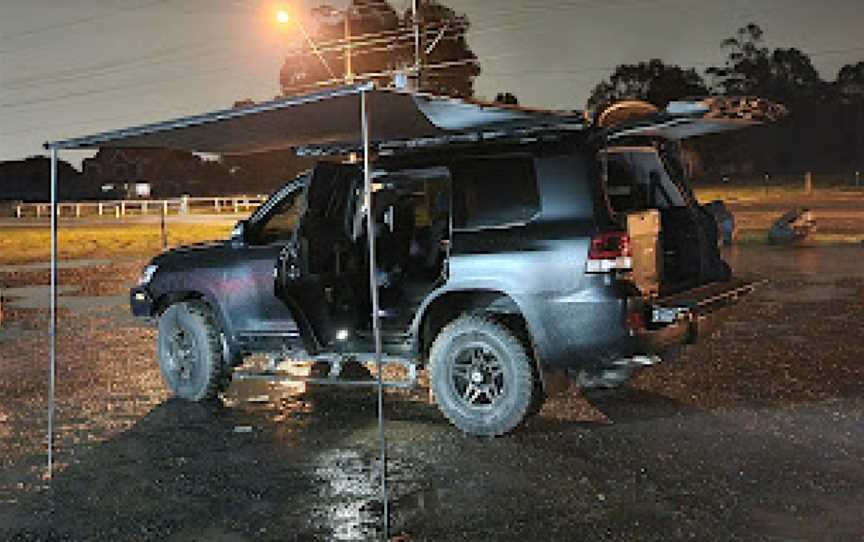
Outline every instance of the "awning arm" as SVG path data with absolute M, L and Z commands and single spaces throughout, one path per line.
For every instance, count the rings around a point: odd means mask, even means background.
M 372 307 L 372 323 L 375 348 L 375 359 L 377 374 L 377 409 L 380 446 L 380 476 L 381 494 L 383 505 L 383 539 L 388 541 L 389 517 L 389 508 L 386 478 L 386 439 L 384 427 L 383 398 L 384 384 L 383 380 L 382 343 L 380 325 L 380 315 L 377 268 L 376 263 L 376 246 L 373 208 L 372 203 L 372 189 L 371 150 L 369 128 L 369 116 L 367 94 L 364 90 L 360 94 L 361 116 L 361 133 L 363 152 L 364 188 L 364 203 L 366 208 L 367 236 L 369 259 L 369 276 Z
M 57 240 L 58 226 L 57 222 L 58 164 L 58 148 L 51 148 L 51 219 L 50 226 L 51 230 L 50 281 L 50 305 L 49 338 L 50 342 L 49 369 L 48 412 L 47 447 L 47 478 L 51 479 L 53 475 L 53 437 L 55 401 L 57 323 Z

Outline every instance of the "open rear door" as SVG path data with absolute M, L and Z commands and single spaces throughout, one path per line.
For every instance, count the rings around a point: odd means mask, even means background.
M 649 331 L 645 333 L 646 351 L 680 341 L 682 335 L 692 340 L 708 331 L 714 324 L 716 312 L 754 289 L 759 283 L 731 277 L 719 253 L 716 224 L 692 196 L 687 198 L 682 184 L 668 182 L 676 172 L 669 171 L 653 145 L 634 146 L 632 142 L 640 138 L 678 141 L 691 137 L 736 130 L 774 121 L 787 114 L 782 106 L 758 98 L 740 97 L 714 97 L 701 100 L 672 102 L 662 111 L 648 103 L 637 101 L 620 102 L 604 110 L 595 121 L 606 141 L 601 157 L 606 161 L 606 189 L 611 209 L 626 216 L 633 254 L 632 280 L 645 299 L 645 318 Z M 682 189 L 676 195 L 675 185 Z M 667 187 L 657 192 L 654 187 Z M 645 202 L 634 206 L 633 201 Z

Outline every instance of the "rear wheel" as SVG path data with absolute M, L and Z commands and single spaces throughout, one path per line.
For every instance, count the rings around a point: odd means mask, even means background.
M 523 344 L 507 327 L 482 316 L 468 315 L 458 318 L 444 328 L 434 342 L 430 352 L 430 383 L 440 409 L 447 419 L 465 433 L 478 436 L 498 436 L 510 431 L 523 421 L 532 406 L 536 388 L 532 363 Z
M 172 305 L 162 313 L 159 320 L 157 349 L 162 378 L 172 395 L 189 401 L 199 401 L 213 398 L 226 387 L 229 380 L 229 374 L 223 363 L 221 342 L 218 328 L 208 307 L 201 302 L 180 302 Z

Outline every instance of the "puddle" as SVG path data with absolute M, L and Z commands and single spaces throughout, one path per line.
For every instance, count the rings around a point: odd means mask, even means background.
M 791 303 L 820 303 L 835 300 L 848 299 L 856 294 L 856 289 L 837 285 L 849 279 L 857 279 L 861 277 L 860 260 L 864 253 L 861 248 L 845 246 L 829 247 L 762 247 L 734 246 L 725 252 L 724 256 L 738 275 L 768 279 L 771 284 L 769 288 L 756 290 L 772 302 Z
M 115 263 L 110 260 L 98 259 L 75 259 L 71 260 L 61 260 L 57 262 L 57 269 L 69 269 L 102 266 L 106 266 Z M 50 262 L 34 262 L 36 263 L 9 265 L 0 265 L 0 272 L 12 273 L 12 272 L 50 269 Z
M 810 282 L 830 283 L 839 278 L 854 277 L 861 277 L 860 260 L 864 253 L 861 246 L 822 246 L 812 247 L 802 246 L 784 247 L 762 246 L 758 247 L 738 245 L 724 250 L 723 255 L 737 274 L 756 274 L 769 279 L 780 276 L 797 275 L 806 276 Z
M 779 301 L 804 303 L 821 302 L 843 299 L 847 299 L 851 296 L 855 295 L 856 290 L 845 287 L 840 287 L 832 283 L 827 284 L 823 283 L 817 283 L 786 290 L 773 292 L 772 298 Z
M 332 529 L 332 539 L 341 541 L 358 540 L 368 540 L 377 530 L 380 520 L 373 504 L 380 496 L 378 465 L 355 450 L 336 449 L 326 451 L 319 455 L 315 465 L 315 474 L 319 481 L 319 493 L 325 502 L 330 501 L 332 505 L 319 508 L 313 513 L 316 523 L 327 525 Z

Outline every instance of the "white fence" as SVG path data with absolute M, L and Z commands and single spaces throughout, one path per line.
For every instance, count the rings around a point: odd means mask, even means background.
M 98 216 L 112 216 L 119 218 L 132 215 L 137 216 L 152 214 L 172 214 L 233 213 L 247 212 L 254 209 L 265 201 L 267 196 L 263 195 L 242 195 L 226 197 L 186 197 L 157 200 L 140 199 L 72 202 L 57 202 L 57 215 L 67 217 Z M 20 203 L 14 206 L 16 218 L 50 216 L 50 203 Z

